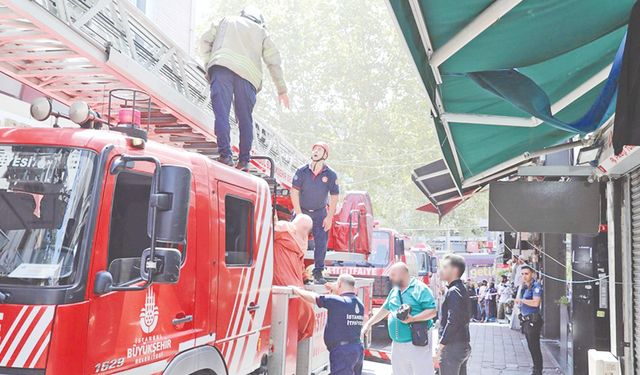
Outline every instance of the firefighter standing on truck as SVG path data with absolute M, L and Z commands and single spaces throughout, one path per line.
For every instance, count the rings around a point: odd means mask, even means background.
M 215 134 L 217 139 L 219 155 L 218 161 L 233 167 L 232 151 L 230 141 L 230 109 L 233 101 L 236 118 L 240 131 L 239 156 L 236 168 L 248 172 L 254 131 L 252 114 L 256 101 L 256 94 L 262 89 L 262 59 L 266 63 L 277 90 L 280 103 L 289 109 L 289 101 L 279 52 L 267 32 L 263 15 L 256 7 L 245 7 L 239 16 L 227 16 L 219 24 L 215 24 L 200 38 L 200 53 L 205 65 L 211 88 L 211 98 L 215 121 Z
M 324 333 L 324 341 L 330 353 L 330 365 L 331 375 L 361 375 L 364 361 L 364 348 L 360 336 L 364 319 L 364 306 L 361 300 L 357 297 L 354 277 L 348 274 L 340 274 L 336 284 L 329 283 L 325 285 L 334 295 L 323 295 L 296 287 L 292 290 L 304 300 L 321 308 L 326 308 L 328 315 Z
M 313 278 L 317 284 L 324 284 L 326 281 L 322 275 L 327 248 L 328 232 L 331 228 L 338 200 L 339 190 L 337 175 L 325 162 L 329 155 L 329 145 L 324 142 L 317 142 L 312 146 L 311 162 L 298 169 L 293 178 L 291 196 L 295 214 L 303 213 L 310 216 L 313 221 L 312 232 L 315 246 L 314 251 L 314 263 Z

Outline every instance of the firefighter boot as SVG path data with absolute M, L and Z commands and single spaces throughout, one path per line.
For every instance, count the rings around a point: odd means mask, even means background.
M 244 172 L 249 172 L 250 170 L 249 166 L 249 162 L 239 161 L 236 165 L 236 169 L 240 170 Z
M 233 160 L 231 156 L 221 156 L 217 158 L 217 161 L 223 164 L 233 167 L 234 165 Z
M 314 283 L 318 285 L 323 285 L 327 283 L 327 280 L 323 277 L 321 269 L 314 269 L 313 271 L 313 275 Z

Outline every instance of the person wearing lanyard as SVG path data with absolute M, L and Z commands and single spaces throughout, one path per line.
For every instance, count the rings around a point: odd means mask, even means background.
M 525 264 L 520 267 L 523 283 L 520 292 L 514 303 L 520 306 L 520 321 L 522 329 L 527 341 L 528 346 L 532 359 L 534 367 L 532 375 L 542 375 L 543 365 L 543 358 L 540 343 L 540 337 L 543 321 L 540 312 L 542 293 L 542 286 L 534 278 L 535 270 L 530 266 Z
M 424 283 L 410 276 L 408 267 L 405 263 L 397 262 L 389 270 L 389 278 L 394 287 L 389 294 L 384 304 L 373 317 L 369 319 L 363 327 L 362 336 L 366 335 L 375 324 L 388 317 L 388 332 L 392 342 L 392 369 L 394 374 L 413 375 L 434 374 L 434 366 L 431 348 L 431 342 L 426 346 L 419 346 L 413 345 L 410 325 L 417 322 L 428 321 L 428 328 L 433 327 L 433 319 L 437 315 L 436 302 L 431 291 Z M 400 320 L 396 315 L 403 303 L 411 307 L 410 313 L 405 320 Z
M 361 375 L 364 361 L 364 348 L 360 337 L 364 319 L 364 306 L 356 294 L 354 277 L 348 274 L 341 274 L 335 285 L 331 283 L 326 284 L 327 288 L 332 291 L 335 295 L 323 295 L 295 287 L 292 291 L 304 300 L 321 308 L 326 308 L 328 313 L 324 334 L 324 341 L 330 353 L 330 367 L 331 375 Z
M 293 178 L 291 196 L 295 215 L 303 213 L 310 216 L 313 221 L 312 232 L 315 246 L 314 251 L 314 264 L 313 277 L 316 284 L 323 284 L 327 282 L 322 275 L 327 248 L 328 237 L 327 233 L 331 228 L 338 200 L 339 190 L 336 173 L 325 162 L 329 155 L 329 145 L 324 142 L 318 142 L 312 146 L 311 162 L 298 169 Z

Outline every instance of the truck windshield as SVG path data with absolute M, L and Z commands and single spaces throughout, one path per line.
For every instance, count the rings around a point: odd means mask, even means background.
M 382 231 L 373 231 L 373 244 L 371 253 L 369 254 L 368 261 L 370 264 L 376 267 L 382 267 L 386 266 L 389 262 L 390 258 L 389 254 L 390 250 L 390 233 Z
M 87 224 L 89 207 L 91 202 L 91 184 L 96 156 L 92 151 L 70 148 L 6 145 L 0 145 L 0 283 L 7 284 L 50 286 L 67 285 L 73 283 L 84 232 Z

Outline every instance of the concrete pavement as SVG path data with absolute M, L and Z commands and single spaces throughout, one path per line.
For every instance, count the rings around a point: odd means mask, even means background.
M 471 323 L 471 337 L 472 353 L 469 362 L 468 369 L 473 370 L 475 375 L 528 375 L 532 369 L 532 361 L 523 335 L 518 331 L 511 330 L 508 325 L 496 323 Z M 544 368 L 544 374 L 563 374 L 555 360 L 543 346 Z
M 493 323 L 471 323 L 471 338 L 472 352 L 468 367 L 469 372 L 475 375 L 529 375 L 532 369 L 532 364 L 524 336 L 518 331 L 511 330 L 508 325 Z M 363 375 L 392 375 L 391 366 L 370 362 L 365 362 Z M 564 374 L 548 351 L 543 346 L 544 370 L 544 375 L 559 374 Z

